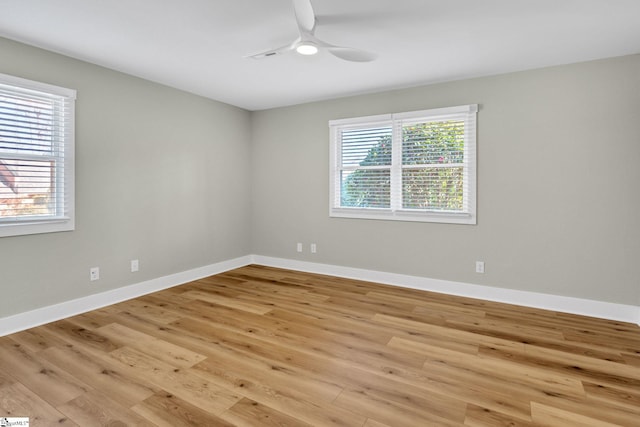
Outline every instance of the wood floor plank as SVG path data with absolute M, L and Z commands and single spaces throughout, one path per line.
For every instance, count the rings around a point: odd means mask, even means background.
M 295 389 L 302 397 L 320 399 L 331 403 L 343 388 L 329 379 L 323 379 L 309 374 L 305 371 L 287 363 L 280 363 L 270 358 L 261 356 L 261 348 L 268 347 L 257 340 L 253 340 L 249 337 L 243 337 L 239 340 L 234 340 L 235 336 L 222 330 L 218 332 L 216 342 L 209 345 L 210 351 L 208 360 L 201 363 L 195 368 L 200 369 L 207 364 L 214 363 L 219 368 L 231 370 L 242 374 L 244 378 L 254 382 L 271 384 L 279 389 Z
M 99 351 L 108 352 L 117 349 L 119 346 L 112 342 L 107 338 L 95 332 L 73 322 L 69 320 L 62 320 L 42 326 L 44 329 L 66 342 L 73 343 L 80 346 L 93 348 Z
M 314 401 L 305 400 L 295 389 L 287 389 L 279 390 L 270 384 L 250 381 L 246 379 L 244 373 L 236 373 L 227 369 L 221 369 L 216 364 L 206 361 L 193 368 L 199 370 L 199 375 L 217 384 L 223 384 L 250 399 L 309 424 L 320 426 L 347 426 L 362 425 L 366 418 L 352 411 L 323 401 L 319 399 Z
M 619 376 L 640 381 L 640 371 L 633 366 L 629 366 L 622 360 L 611 360 L 598 354 L 594 353 L 587 355 L 579 354 L 579 352 L 568 352 L 527 344 L 525 347 L 525 353 L 529 356 L 541 359 L 551 362 L 563 362 L 576 366 L 580 366 L 579 370 L 590 371 L 590 370 L 597 371 L 614 376 Z M 640 386 L 640 382 L 633 384 Z
M 559 313 L 541 310 L 525 313 L 515 309 L 507 310 L 494 309 L 486 313 L 485 318 L 489 320 L 496 320 L 513 323 L 520 322 L 544 328 L 549 328 L 562 331 L 580 329 L 579 325 L 586 325 L 574 317 L 567 318 L 559 316 Z M 599 319 L 601 323 L 595 323 L 586 318 L 582 318 L 589 326 L 589 330 L 606 333 L 612 330 L 612 326 L 616 331 L 621 330 L 628 332 L 628 329 L 617 324 L 613 327 L 607 320 Z
M 37 391 L 38 395 L 54 407 L 65 403 L 77 397 L 90 390 L 89 386 L 83 383 L 68 373 L 58 368 L 44 358 L 30 352 L 17 343 L 10 345 L 3 341 L 0 345 L 0 360 L 4 371 L 17 381 L 23 384 L 33 391 Z
M 635 353 L 640 346 L 640 338 L 636 334 L 632 334 L 620 332 L 612 333 L 614 331 L 594 331 L 582 329 L 567 329 L 563 330 L 563 335 L 567 342 L 586 343 L 594 343 L 604 348 L 615 349 L 621 352 Z
M 400 302 L 411 305 L 413 314 L 438 318 L 445 320 L 454 320 L 471 322 L 475 320 L 484 318 L 486 314 L 485 310 L 471 307 L 455 305 L 450 303 L 431 301 L 425 298 L 420 298 L 399 296 L 389 292 L 368 292 L 367 298 L 374 301 L 383 301 L 388 304 L 391 302 Z M 383 313 L 382 310 L 377 313 Z
M 34 328 L 11 335 L 11 339 L 17 343 L 21 344 L 25 348 L 34 353 L 56 346 L 63 346 L 65 342 L 43 328 Z
M 532 402 L 532 417 L 535 422 L 541 425 L 546 426 L 584 427 L 615 427 L 619 424 L 614 424 L 598 419 L 586 416 L 579 413 L 556 408 L 552 406 L 541 404 L 537 402 Z
M 586 358 L 570 353 L 550 353 L 547 349 L 526 347 L 525 353 L 506 352 L 500 349 L 481 346 L 479 353 L 495 359 L 514 361 L 525 370 L 525 366 L 541 368 L 547 371 L 556 372 L 560 375 L 565 375 L 583 381 L 589 381 L 636 390 L 640 389 L 640 370 L 634 367 L 605 360 L 599 360 Z
M 372 320 L 376 323 L 387 325 L 409 332 L 409 337 L 405 336 L 402 338 L 408 338 L 412 340 L 428 344 L 434 341 L 438 341 L 440 345 L 448 340 L 456 345 L 452 344 L 444 344 L 443 347 L 455 350 L 460 350 L 457 345 L 461 345 L 464 347 L 472 346 L 473 351 L 469 353 L 477 353 L 480 344 L 508 350 L 523 351 L 524 347 L 523 343 L 503 338 L 478 334 L 471 332 L 456 329 L 452 329 L 442 325 L 436 324 L 436 325 L 417 320 L 397 317 L 388 315 L 376 314 Z M 398 337 L 399 333 L 394 336 Z
M 59 347 L 53 347 L 42 352 L 42 357 L 61 369 L 71 373 L 76 378 L 107 395 L 124 406 L 129 406 L 148 398 L 156 392 L 155 387 L 150 387 L 134 379 L 129 376 L 107 357 L 102 357 L 72 345 Z
M 624 362 L 625 363 L 632 366 L 639 367 L 640 367 L 640 354 L 636 354 L 622 353 L 621 356 Z
M 552 338 L 560 340 L 564 338 L 563 332 L 552 328 L 544 328 L 527 324 L 523 322 L 511 323 L 486 319 L 480 319 L 470 322 L 466 322 L 455 320 L 448 320 L 446 324 L 448 328 L 466 331 L 471 333 L 505 339 L 505 340 L 524 342 L 533 339 L 545 339 Z
M 170 393 L 164 391 L 153 395 L 137 405 L 133 406 L 132 410 L 146 419 L 155 426 L 164 427 L 196 427 L 201 426 L 230 427 L 234 425 L 221 418 L 201 409 L 178 397 Z
M 101 311 L 93 311 L 91 312 L 85 313 L 68 318 L 67 320 L 81 327 L 85 328 L 89 330 L 93 330 L 102 326 L 112 323 L 116 318 L 113 314 Z
M 185 304 L 193 300 L 192 298 L 188 298 L 182 295 L 189 290 L 194 289 L 191 282 L 173 288 L 169 288 L 162 291 L 151 293 L 135 299 L 145 303 L 150 303 L 160 308 L 165 308 L 177 304 Z M 128 304 L 128 300 L 115 306 L 119 308 L 119 311 L 125 311 L 136 312 L 139 310 L 131 310 Z M 159 300 L 161 302 L 155 302 Z
M 29 416 L 33 425 L 270 426 L 359 426 L 372 427 L 421 426 L 609 426 L 638 427 L 640 418 L 640 327 L 630 324 L 368 282 L 255 265 L 250 265 L 0 338 L 0 416 Z
M 138 349 L 144 352 L 151 354 L 155 357 L 173 366 L 184 368 L 190 367 L 205 359 L 205 356 L 165 341 L 116 323 L 113 323 L 102 327 L 96 330 L 102 335 L 109 338 L 112 342 Z
M 30 425 L 35 427 L 56 425 L 57 426 L 79 426 L 75 422 L 71 420 L 44 400 L 37 394 L 30 390 L 21 383 L 17 383 L 9 385 L 0 386 L 0 410 L 3 417 L 29 417 Z
M 8 373 L 4 371 L 3 366 L 4 365 L 0 365 L 0 387 L 7 385 L 11 385 L 17 382 L 13 379 Z
M 376 388 L 380 389 L 379 393 L 387 393 L 387 395 L 395 395 L 394 390 L 401 389 L 410 390 L 414 387 L 408 384 L 395 383 L 387 378 L 377 377 L 369 372 L 359 371 L 356 364 L 351 366 L 345 366 L 343 370 L 340 370 L 336 381 L 345 381 L 352 386 L 361 389 L 372 389 Z M 297 357 L 303 361 L 311 358 L 311 363 L 302 365 L 310 370 L 316 370 L 317 373 L 321 372 L 321 367 L 328 361 L 312 356 L 307 356 L 296 354 L 295 350 L 281 350 L 278 352 L 276 346 L 268 343 L 258 344 L 254 341 L 250 343 L 245 343 L 247 338 L 240 338 L 235 344 L 240 348 L 246 346 L 255 355 L 259 348 L 264 348 L 262 355 L 274 357 L 273 355 L 284 352 L 279 360 L 286 366 L 300 366 L 302 363 L 296 363 L 295 358 Z M 447 407 L 452 405 L 461 405 L 462 403 L 453 399 L 448 399 L 438 394 L 438 386 L 429 389 L 417 390 L 397 398 L 404 401 L 408 395 L 417 395 L 431 393 L 429 404 L 422 402 L 421 406 L 426 407 L 433 405 L 432 409 L 437 413 L 438 408 Z M 222 360 L 223 356 L 215 356 L 211 358 L 215 361 L 216 365 L 221 365 L 220 369 L 226 369 L 226 366 Z M 224 338 L 218 337 L 227 344 L 234 340 L 230 334 Z M 331 371 L 336 371 L 337 366 L 334 364 Z M 245 373 L 250 370 L 246 368 L 241 371 Z M 298 374 L 299 379 L 304 375 Z M 328 375 L 328 371 L 323 374 Z
M 383 395 L 371 390 L 361 389 L 355 390 L 345 390 L 336 400 L 335 404 L 355 411 L 361 414 L 373 417 L 393 426 L 403 427 L 401 426 L 413 427 L 419 425 L 434 425 L 448 427 L 459 426 L 463 425 L 461 413 L 464 414 L 464 407 L 446 408 L 454 410 L 447 413 L 447 418 L 442 418 L 421 405 L 428 402 L 429 396 L 423 397 L 415 397 L 403 403 L 394 399 L 390 400 Z M 394 397 L 407 399 L 399 394 Z M 459 422 L 448 418 L 460 418 Z
M 376 420 L 369 418 L 366 422 L 363 427 L 392 427 L 390 426 L 382 423 Z
M 531 421 L 513 417 L 502 412 L 495 411 L 473 404 L 469 404 L 467 410 L 464 422 L 464 425 L 470 427 L 529 427 L 540 426 Z
M 383 368 L 372 368 L 365 370 L 366 366 L 345 360 L 333 360 L 320 354 L 307 351 L 302 347 L 284 347 L 281 342 L 262 340 L 257 344 L 254 337 L 232 335 L 228 333 L 223 336 L 216 333 L 216 339 L 241 351 L 246 350 L 247 356 L 260 357 L 293 369 L 297 368 L 302 370 L 301 377 L 310 376 L 319 380 L 330 381 L 336 385 L 356 387 L 363 387 L 362 379 L 371 376 L 383 376 L 398 381 L 397 387 L 415 386 L 423 388 L 422 392 L 442 393 L 453 398 L 463 397 L 471 401 L 530 420 L 530 413 L 528 401 L 524 404 L 514 401 L 510 395 L 491 392 L 491 387 L 496 383 L 488 381 L 490 385 L 483 389 L 468 384 L 463 375 L 458 384 L 452 383 L 449 378 L 452 375 L 448 372 L 438 377 L 426 372 L 409 368 L 402 369 L 397 365 L 388 364 Z M 517 384 L 508 390 L 520 390 L 523 385 Z M 215 355 L 213 360 L 220 360 Z M 479 377 L 484 380 L 484 376 Z
M 241 427 L 311 427 L 311 424 L 304 422 L 261 404 L 250 399 L 244 398 L 238 402 L 228 410 L 224 412 L 221 416 L 232 425 Z
M 206 292 L 210 292 L 212 288 L 218 290 L 224 290 L 233 291 L 242 296 L 251 297 L 261 297 L 268 296 L 268 299 L 275 298 L 285 301 L 293 301 L 297 300 L 319 302 L 325 301 L 331 297 L 312 293 L 312 287 L 298 283 L 289 283 L 282 281 L 272 282 L 256 281 L 248 280 L 240 281 L 235 279 L 229 279 L 217 280 L 218 275 L 213 277 L 202 279 L 193 283 L 195 289 Z
M 479 357 L 432 346 L 425 344 L 394 337 L 388 345 L 424 353 L 431 360 L 442 361 L 451 366 L 466 367 L 477 372 L 515 382 L 524 385 L 529 385 L 542 387 L 550 393 L 557 393 L 582 397 L 585 393 L 582 383 L 578 380 L 570 377 L 547 373 L 544 369 L 526 366 L 522 367 L 502 360 L 495 360 L 489 357 Z M 425 362 L 425 370 L 432 365 Z
M 78 397 L 58 407 L 58 410 L 63 413 L 79 425 L 85 427 L 118 426 L 154 427 L 154 425 L 142 417 L 127 408 L 111 400 L 108 396 L 97 391 L 93 390 Z
M 393 331 L 389 329 L 379 328 L 369 325 L 369 323 L 351 319 L 347 319 L 338 317 L 326 316 L 320 319 L 313 315 L 307 315 L 301 312 L 296 312 L 280 309 L 275 309 L 264 315 L 267 317 L 296 325 L 302 325 L 346 337 L 346 339 L 355 339 L 378 343 L 384 345 L 393 335 Z
M 139 315 L 152 319 L 159 323 L 169 323 L 179 319 L 180 315 L 164 308 L 164 307 L 159 304 L 150 303 L 141 298 L 139 299 L 129 300 L 119 305 L 122 311 L 134 312 Z M 113 321 L 117 321 L 117 318 Z
M 583 384 L 587 395 L 587 399 L 594 402 L 594 406 L 597 406 L 598 401 L 617 406 L 626 410 L 636 413 L 640 420 L 640 389 L 633 391 L 620 389 L 613 387 L 584 381 Z
M 125 346 L 110 353 L 113 358 L 135 370 L 134 375 L 141 380 L 145 380 L 198 407 L 215 415 L 219 414 L 233 405 L 241 398 L 238 394 L 206 381 L 199 376 L 195 374 L 193 370 L 182 370 L 178 367 L 172 366 L 139 351 Z
M 240 300 L 228 297 L 217 295 L 211 295 L 210 293 L 195 291 L 189 291 L 182 295 L 195 300 L 199 300 L 208 302 L 212 302 L 232 308 L 256 314 L 264 314 L 271 310 L 271 307 L 249 302 L 240 301 Z
M 382 345 L 364 340 L 298 324 L 288 323 L 275 320 L 267 316 L 262 316 L 258 319 L 251 313 L 230 312 L 223 310 L 211 303 L 197 302 L 192 306 L 198 309 L 194 312 L 204 314 L 201 320 L 214 319 L 218 325 L 222 325 L 229 330 L 241 333 L 247 332 L 265 339 L 277 340 L 293 346 L 308 347 L 319 353 L 368 365 L 383 366 L 390 361 L 418 367 L 422 366 L 424 359 L 418 355 L 395 351 Z M 175 322 L 171 325 L 180 325 L 184 328 L 198 328 L 198 324 L 192 324 L 198 320 L 185 319 Z
M 486 408 L 496 413 L 526 421 L 530 420 L 530 397 L 545 393 L 544 391 L 518 382 L 492 377 L 469 368 L 452 367 L 442 363 L 425 365 L 424 369 L 416 372 L 412 370 L 395 368 L 392 372 L 394 377 L 400 382 L 408 383 L 423 388 L 429 388 L 444 395 Z

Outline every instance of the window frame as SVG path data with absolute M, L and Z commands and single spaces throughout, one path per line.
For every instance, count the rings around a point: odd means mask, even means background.
M 476 207 L 477 183 L 477 140 L 476 132 L 478 104 L 470 104 L 458 106 L 408 112 L 340 119 L 329 121 L 330 133 L 330 198 L 329 217 L 407 221 L 476 225 L 477 221 Z M 447 119 L 464 120 L 463 206 L 466 210 L 462 212 L 402 208 L 402 174 L 403 166 L 409 168 L 416 165 L 402 165 L 402 131 L 403 121 L 419 123 Z M 390 189 L 390 208 L 348 207 L 341 206 L 341 174 L 344 168 L 341 162 L 341 131 L 372 128 L 378 126 L 390 126 L 392 130 L 392 153 Z
M 57 126 L 64 122 L 64 127 L 63 137 L 57 138 L 52 142 L 51 155 L 43 155 L 38 157 L 28 153 L 11 154 L 8 150 L 3 152 L 0 148 L 0 158 L 31 161 L 55 160 L 55 198 L 56 214 L 48 216 L 18 217 L 0 218 L 0 238 L 5 237 L 75 230 L 75 109 L 76 91 L 71 89 L 0 73 L 0 86 L 8 92 L 14 89 L 16 94 L 20 93 L 24 96 L 30 92 L 37 96 L 56 99 L 64 105 L 63 110 L 56 112 L 51 120 Z

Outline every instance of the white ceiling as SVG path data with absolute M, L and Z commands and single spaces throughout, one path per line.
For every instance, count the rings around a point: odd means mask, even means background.
M 640 0 L 311 0 L 318 19 L 316 36 L 331 43 L 377 52 L 377 61 L 366 63 L 345 62 L 325 52 L 305 58 L 295 53 L 257 60 L 245 56 L 286 44 L 298 36 L 291 0 L 0 0 L 0 36 L 33 45 L 251 110 L 258 110 L 350 95 L 623 55 L 640 52 Z

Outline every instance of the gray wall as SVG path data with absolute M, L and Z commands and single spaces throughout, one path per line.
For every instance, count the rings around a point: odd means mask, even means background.
M 626 304 L 640 304 L 640 287 L 635 263 L 640 259 L 640 226 L 637 221 L 640 204 L 640 55 L 605 60 L 327 101 L 252 113 L 253 168 L 252 247 L 256 254 L 420 276 Z M 478 224 L 474 226 L 328 218 L 328 121 L 332 119 L 460 105 L 478 102 Z M 487 262 L 484 276 L 474 272 L 476 259 Z M 318 253 L 312 256 L 308 251 L 310 242 L 318 243 Z M 305 242 L 304 254 L 296 253 L 295 242 Z
M 250 114 L 246 111 L 42 50 L 0 39 L 0 72 L 78 90 L 76 109 L 76 231 L 69 232 L 0 238 L 0 318 L 9 315 L 245 255 L 251 253 L 249 224 L 250 190 Z M 101 267 L 101 280 L 89 283 L 89 269 L 92 265 Z M 140 259 L 140 272 L 130 273 L 130 259 Z
M 76 129 L 76 230 L 71 232 L 0 238 L 0 312 L 2 317 L 252 253 L 265 255 L 627 304 L 640 304 L 640 291 L 634 263 L 640 258 L 640 227 L 635 219 L 640 209 L 640 76 L 640 55 L 348 98 L 253 113 L 45 51 L 0 39 L 0 72 L 71 88 L 78 90 Z M 472 226 L 328 218 L 328 121 L 332 119 L 467 104 L 480 103 L 478 118 L 478 225 Z M 101 280 L 89 283 L 87 270 L 94 265 L 101 268 Z M 476 259 L 486 261 L 485 275 L 473 273 Z M 129 260 L 140 259 L 140 273 L 129 273 Z M 305 242 L 305 253 L 297 254 L 295 243 Z M 318 244 L 318 254 L 310 255 L 308 244 Z

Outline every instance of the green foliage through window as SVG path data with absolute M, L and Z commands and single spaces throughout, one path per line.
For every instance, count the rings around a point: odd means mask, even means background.
M 463 199 L 464 121 L 435 121 L 402 126 L 402 206 L 407 209 L 462 210 Z M 358 164 L 361 168 L 356 170 L 342 173 L 341 206 L 371 208 L 390 208 L 391 179 L 390 170 L 370 169 L 365 167 L 378 166 L 391 166 L 392 150 L 391 129 L 387 127 L 387 133 L 373 132 L 369 129 L 343 132 L 343 166 L 360 157 L 364 157 Z M 372 139 L 372 135 L 378 135 L 376 139 Z
M 403 166 L 409 165 L 416 166 L 409 169 L 403 167 L 402 176 L 402 208 L 413 209 L 446 210 L 459 211 L 463 208 L 464 121 L 435 121 L 433 122 L 421 123 L 403 127 L 402 158 Z
M 476 105 L 465 106 L 366 118 L 337 120 L 332 122 L 332 145 L 333 149 L 332 166 L 334 173 L 332 180 L 332 213 L 338 216 L 384 218 L 391 213 L 393 219 L 404 219 L 430 222 L 429 215 L 439 214 L 436 220 L 446 222 L 475 223 L 475 121 Z M 463 215 L 448 221 L 446 215 Z

